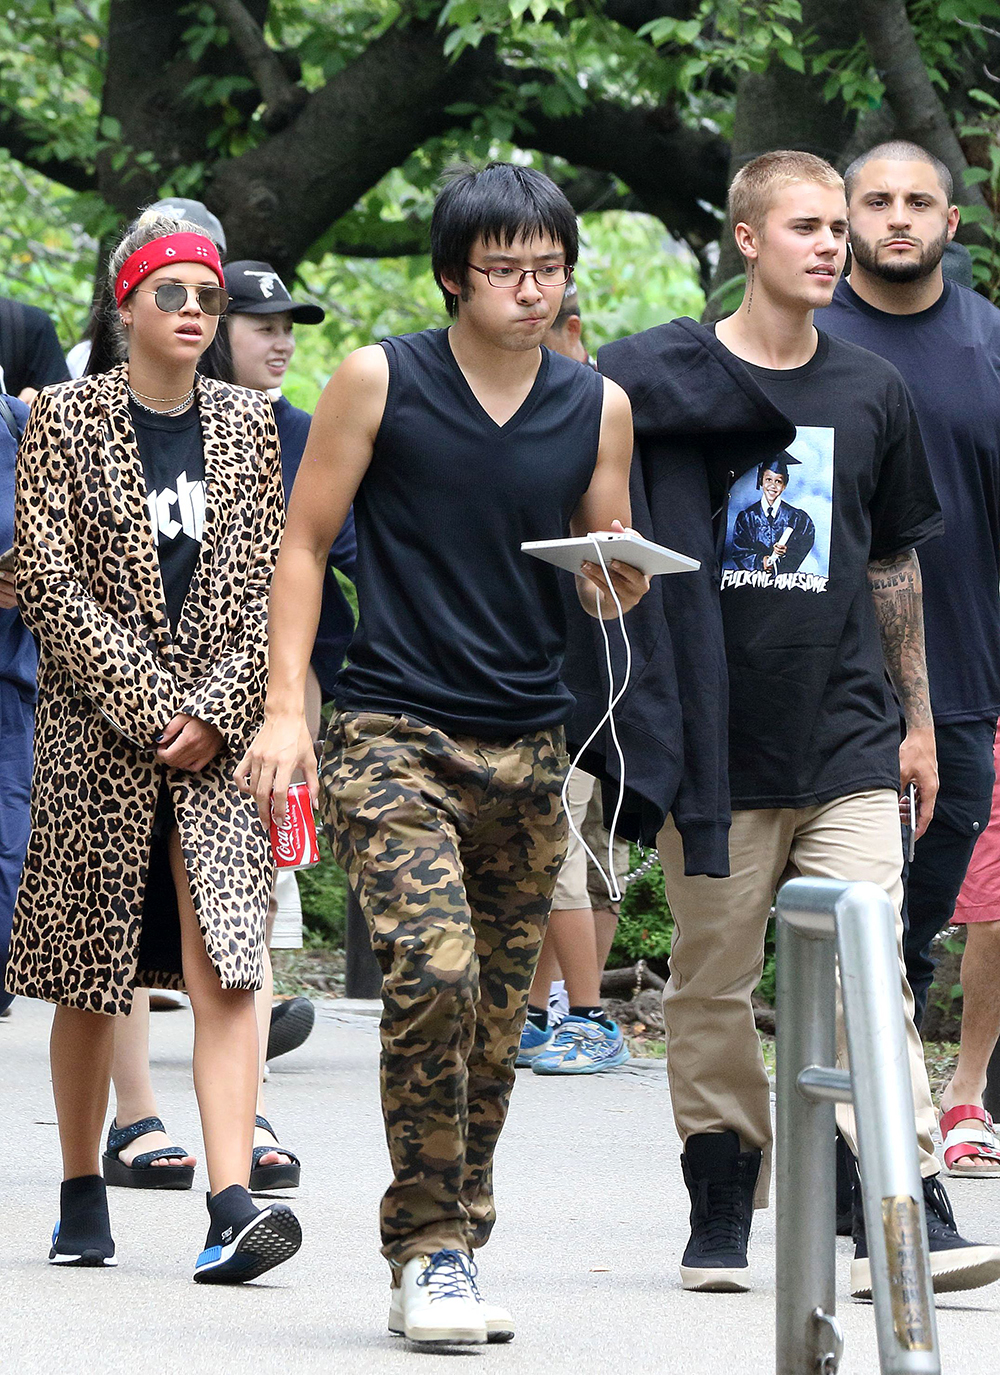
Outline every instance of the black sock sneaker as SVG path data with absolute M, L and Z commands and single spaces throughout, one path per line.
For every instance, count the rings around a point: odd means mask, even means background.
M 934 1293 L 944 1293 L 981 1287 L 1000 1278 L 1000 1247 L 980 1245 L 967 1241 L 959 1233 L 948 1196 L 938 1176 L 922 1180 L 923 1201 L 926 1214 L 932 1283 Z M 854 1227 L 855 1257 L 851 1265 L 851 1293 L 854 1298 L 871 1299 L 871 1275 L 860 1185 L 855 1192 Z
M 838 1129 L 836 1133 L 836 1232 L 838 1236 L 850 1237 L 854 1236 L 854 1199 L 856 1182 L 859 1188 L 857 1165 L 852 1152 Z
M 535 1007 L 529 1004 L 527 1012 L 526 1020 L 542 1032 L 548 1031 L 549 1021 L 549 1015 L 548 1010 Z
M 207 1196 L 210 1225 L 205 1247 L 196 1262 L 194 1281 L 204 1283 L 241 1283 L 254 1279 L 294 1255 L 301 1245 L 301 1228 L 291 1208 L 281 1202 L 259 1210 L 245 1187 L 233 1185 L 214 1196 Z
M 680 1271 L 684 1288 L 689 1290 L 741 1292 L 749 1288 L 747 1250 L 753 1212 L 753 1200 L 762 1158 L 761 1150 L 741 1151 L 737 1132 L 728 1131 L 693 1135 L 687 1139 L 681 1161 L 684 1179 L 691 1198 L 691 1236 L 683 1256 Z
M 89 1267 L 112 1267 L 116 1265 L 115 1245 L 111 1235 L 105 1180 L 99 1174 L 72 1178 L 62 1182 L 60 1193 L 60 1220 L 53 1232 L 49 1261 L 55 1265 Z

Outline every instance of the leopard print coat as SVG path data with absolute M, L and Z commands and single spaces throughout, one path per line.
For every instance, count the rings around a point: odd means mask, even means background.
M 129 1011 L 134 987 L 180 987 L 176 974 L 137 968 L 144 895 L 157 795 L 163 778 L 170 790 L 195 908 L 210 957 L 225 988 L 261 987 L 265 921 L 272 879 L 271 850 L 255 804 L 238 791 L 231 773 L 260 724 L 266 676 L 266 602 L 283 521 L 280 454 L 272 407 L 265 394 L 201 378 L 197 383 L 206 475 L 207 505 L 200 556 L 175 633 L 170 630 L 147 505 L 143 470 L 128 407 L 125 364 L 107 373 L 47 388 L 35 399 L 19 456 L 15 532 L 20 607 L 40 646 L 30 841 L 18 896 L 7 983 L 13 993 L 113 1015 Z M 200 774 L 157 764 L 154 740 L 179 710 L 217 726 L 227 748 Z

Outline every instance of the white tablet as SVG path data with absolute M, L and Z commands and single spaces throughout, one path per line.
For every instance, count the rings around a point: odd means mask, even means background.
M 598 562 L 594 543 L 599 541 L 606 562 L 616 559 L 635 567 L 648 576 L 693 571 L 700 568 L 700 562 L 632 533 L 601 532 L 585 536 L 553 540 L 522 542 L 521 551 L 577 574 L 584 561 Z

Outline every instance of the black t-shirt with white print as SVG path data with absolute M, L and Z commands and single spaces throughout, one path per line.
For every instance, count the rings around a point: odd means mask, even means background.
M 786 480 L 777 501 L 764 488 L 762 470 L 754 470 L 734 482 L 730 497 L 721 570 L 721 590 L 730 685 L 730 784 L 734 809 L 808 807 L 872 787 L 898 788 L 899 716 L 885 668 L 867 572 L 869 560 L 892 557 L 942 532 L 941 514 L 910 397 L 896 368 L 868 351 L 819 332 L 815 356 L 799 369 L 773 370 L 742 363 L 764 393 L 796 426 L 796 437 L 782 458 L 769 466 Z
M 203 443 L 196 404 L 178 417 L 151 413 L 130 402 L 130 411 L 137 438 L 145 479 L 149 514 L 158 555 L 166 607 L 171 628 L 175 629 L 199 557 L 205 510 L 205 479 Z

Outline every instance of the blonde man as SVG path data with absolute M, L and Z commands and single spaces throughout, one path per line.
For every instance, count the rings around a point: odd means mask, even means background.
M 771 1147 L 769 1085 L 752 1014 L 751 995 L 761 973 L 768 914 L 777 885 L 795 875 L 876 882 L 900 905 L 902 858 L 898 790 L 915 781 L 920 795 L 918 830 L 924 831 L 933 812 L 937 777 L 924 654 L 920 574 L 914 547 L 941 531 L 940 511 L 909 398 L 898 372 L 880 359 L 816 331 L 812 311 L 829 303 L 846 257 L 847 213 L 842 178 L 823 160 L 800 152 L 773 152 L 749 162 L 735 178 L 729 198 L 733 230 L 748 276 L 739 310 L 716 326 L 714 341 L 726 351 L 727 382 L 793 422 L 796 491 L 816 526 L 812 546 L 792 571 L 777 560 L 746 569 L 733 557 L 737 514 L 757 498 L 758 471 L 746 471 L 732 485 L 722 542 L 721 598 L 730 686 L 729 767 L 733 814 L 729 843 L 729 878 L 715 879 L 685 875 L 681 838 L 669 819 L 657 842 L 676 927 L 664 1007 L 673 1111 L 684 1148 L 682 1166 L 692 1201 L 692 1234 L 680 1268 L 685 1288 L 722 1291 L 748 1289 L 747 1248 L 753 1209 L 767 1204 Z M 930 1139 L 934 1115 L 908 988 L 903 979 L 922 1174 L 936 1288 L 976 1287 L 1000 1276 L 1000 1249 L 972 1246 L 957 1234 Z M 859 1229 L 850 1287 L 858 1298 L 871 1293 L 866 1241 Z M 897 706 L 885 680 L 887 670 L 907 720 L 907 739 L 900 745 Z M 853 1149 L 853 1124 L 844 1113 L 841 1127 Z

